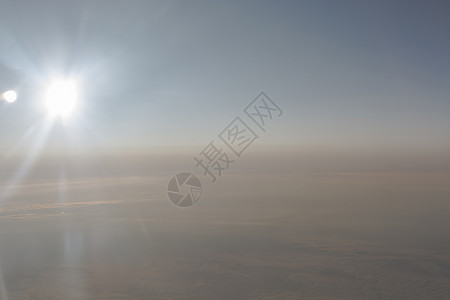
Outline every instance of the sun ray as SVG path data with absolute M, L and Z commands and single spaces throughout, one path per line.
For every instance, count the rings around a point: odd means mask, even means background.
M 42 127 L 39 131 L 32 145 L 30 152 L 28 153 L 20 166 L 12 176 L 8 183 L 3 188 L 0 193 L 0 203 L 6 199 L 12 196 L 19 187 L 20 184 L 34 164 L 35 160 L 40 153 L 45 144 L 49 133 L 52 126 L 52 124 L 47 122 L 42 124 Z

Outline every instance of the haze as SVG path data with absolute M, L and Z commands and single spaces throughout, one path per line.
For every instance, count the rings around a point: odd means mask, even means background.
M 13 89 L 18 95 L 16 103 L 0 101 L 0 299 L 406 299 L 450 299 L 450 7 L 447 1 L 120 1 L 1 1 L 0 6 L 0 93 Z M 48 80 L 62 75 L 79 80 L 79 106 L 69 120 L 49 120 L 43 101 L 44 87 Z M 191 208 L 178 208 L 169 201 L 167 191 L 169 179 L 182 171 L 196 175 L 202 183 L 201 199 Z M 239 157 L 220 139 L 220 133 L 238 116 L 259 136 Z M 194 162 L 211 140 L 235 161 L 214 181 Z M 243 110 L 263 91 L 284 113 L 274 115 L 263 130 Z

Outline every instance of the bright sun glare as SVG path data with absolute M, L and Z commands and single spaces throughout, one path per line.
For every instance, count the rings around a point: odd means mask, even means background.
M 76 107 L 77 103 L 77 90 L 76 81 L 69 79 L 55 79 L 50 82 L 46 92 L 44 101 L 48 112 L 51 117 L 60 117 L 66 119 L 70 117 Z

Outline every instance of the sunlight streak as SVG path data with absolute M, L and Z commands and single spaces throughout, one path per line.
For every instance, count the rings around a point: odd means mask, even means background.
M 0 193 L 0 203 L 6 198 L 14 195 L 15 191 L 20 187 L 19 183 L 24 179 L 33 165 L 37 157 L 40 153 L 46 141 L 51 128 L 51 123 L 44 123 L 38 133 L 34 141 L 33 146 L 21 165 Z

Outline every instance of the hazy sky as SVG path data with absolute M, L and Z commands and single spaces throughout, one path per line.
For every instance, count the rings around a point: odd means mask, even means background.
M 42 125 L 45 114 L 40 105 L 44 82 L 56 74 L 78 77 L 82 104 L 76 116 L 62 130 L 57 123 L 47 138 L 48 143 L 65 143 L 75 135 L 81 140 L 71 141 L 79 146 L 120 147 L 133 147 L 193 144 L 202 145 L 211 141 L 262 89 L 287 112 L 263 140 L 266 144 L 340 144 L 354 146 L 370 144 L 375 147 L 450 147 L 449 131 L 450 127 L 450 31 L 449 4 L 445 1 L 162 1 L 2 1 L 0 13 L 0 86 L 3 90 L 14 88 L 19 92 L 19 101 L 13 105 L 2 105 L 0 111 L 1 147 L 13 147 L 33 124 L 38 127 Z
M 450 1 L 410 1 L 196 1 L 100 0 L 96 1 L 0 0 L 0 94 L 13 88 L 20 95 L 15 103 L 0 102 L 0 299 L 358 299 L 450 299 L 450 202 Z M 242 117 L 260 138 L 248 148 L 224 176 L 215 184 L 196 167 L 193 158 L 236 117 Z M 66 122 L 49 119 L 42 103 L 48 81 L 55 77 L 70 77 L 78 80 L 80 106 Z M 166 199 L 169 179 L 183 170 L 198 175 L 203 185 L 201 201 L 194 207 L 180 210 Z M 285 113 L 271 121 L 265 133 L 244 115 L 243 109 L 263 90 Z

